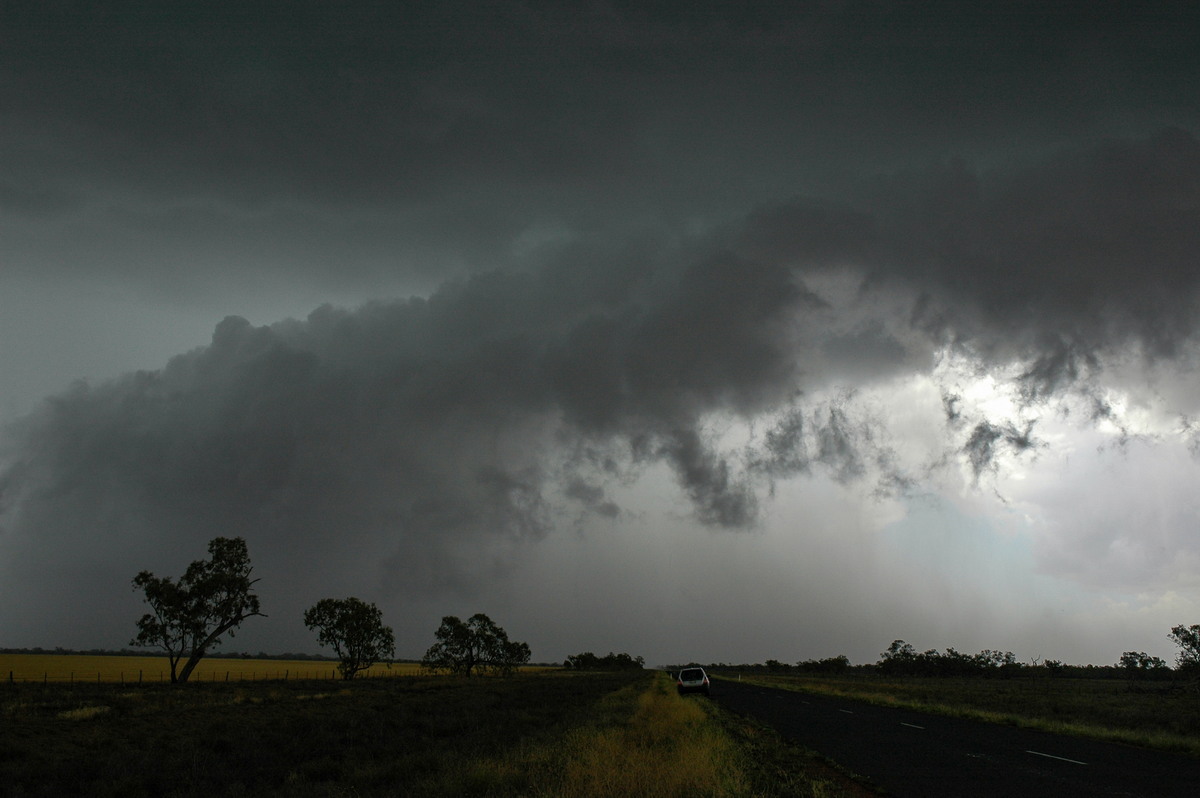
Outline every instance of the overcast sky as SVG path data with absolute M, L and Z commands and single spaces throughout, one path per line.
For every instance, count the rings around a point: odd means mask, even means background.
M 1200 5 L 1190 4 L 826 2 L 754 5 L 690 3 L 341 3 L 237 4 L 15 3 L 0 16 L 0 646 L 124 647 L 144 607 L 129 582 L 140 569 L 177 577 L 218 534 L 247 539 L 264 611 L 225 650 L 319 651 L 300 616 L 320 598 L 354 595 L 380 605 L 405 657 L 422 655 L 442 615 L 485 612 L 544 662 L 587 650 L 642 655 L 652 664 L 831 657 L 871 663 L 898 637 L 920 649 L 1012 650 L 1017 656 L 1109 665 L 1130 649 L 1174 660 L 1169 627 L 1200 620 Z

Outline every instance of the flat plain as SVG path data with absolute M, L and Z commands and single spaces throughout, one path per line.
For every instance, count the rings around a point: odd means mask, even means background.
M 0 654 L 0 679 L 18 682 L 70 683 L 75 682 L 113 682 L 122 683 L 169 682 L 169 663 L 164 656 L 87 655 L 67 654 Z M 201 660 L 190 679 L 201 682 L 294 679 L 338 679 L 337 662 L 324 660 L 288 660 L 282 659 L 212 657 Z M 390 665 L 376 664 L 361 677 L 408 676 L 421 672 L 419 663 L 397 662 Z
M 922 711 L 1088 737 L 1161 750 L 1200 755 L 1200 695 L 1189 681 L 1146 681 L 1109 678 L 1097 679 L 1030 677 L 985 678 L 889 677 L 867 673 L 836 676 L 753 675 L 745 681 L 772 687 L 831 696 L 842 696 L 890 707 L 905 707 Z M 735 670 L 722 674 L 727 679 L 739 679 Z
M 654 671 L 572 672 L 555 669 L 520 673 L 508 678 L 415 675 L 345 681 L 328 679 L 210 680 L 179 685 L 95 680 L 0 682 L 0 795 L 16 798 L 69 795 L 188 798 L 223 796 L 524 796 L 596 798 L 610 795 L 747 797 L 858 796 L 863 792 L 843 775 L 765 729 L 723 712 L 714 702 L 699 696 L 678 697 L 669 674 Z

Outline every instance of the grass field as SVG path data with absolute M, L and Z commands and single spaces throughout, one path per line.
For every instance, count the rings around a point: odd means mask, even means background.
M 1145 747 L 1184 752 L 1200 756 L 1200 696 L 1169 682 L 1132 682 L 1111 679 L 1019 678 L 1012 679 L 885 677 L 870 675 L 843 676 L 757 676 L 745 679 L 759 684 L 824 694 L 847 696 L 885 705 L 902 706 L 944 714 L 1112 740 Z
M 707 698 L 676 696 L 668 675 L 657 672 L 577 673 L 549 670 L 502 678 L 408 677 L 352 681 L 307 680 L 157 684 L 4 682 L 0 687 L 0 792 L 7 796 L 298 796 L 575 796 L 583 798 L 621 794 L 678 798 L 693 796 L 834 798 L 862 794 L 765 730 L 722 714 Z
M 21 682 L 114 682 L 119 683 L 170 682 L 169 662 L 164 656 L 72 655 L 0 654 L 0 679 Z M 271 679 L 309 679 L 338 678 L 337 663 L 328 661 L 225 658 L 203 658 L 191 676 L 191 681 L 253 681 Z M 358 678 L 411 675 L 421 672 L 418 663 L 394 663 L 390 667 L 380 664 L 360 674 Z

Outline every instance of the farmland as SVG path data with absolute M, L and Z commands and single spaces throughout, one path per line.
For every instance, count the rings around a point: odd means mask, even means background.
M 208 796 L 212 795 L 313 796 L 470 795 L 595 796 L 612 794 L 750 796 L 855 794 L 855 786 L 760 729 L 723 714 L 705 698 L 676 696 L 668 676 L 657 672 L 572 673 L 550 670 L 501 678 L 408 676 L 339 682 L 327 678 L 227 682 L 217 679 L 182 685 L 81 681 L 0 682 L 0 784 L 8 795 Z
M 0 678 L 20 682 L 39 681 L 49 683 L 95 682 L 138 683 L 169 682 L 169 664 L 164 656 L 24 654 L 0 654 Z M 328 679 L 337 677 L 337 662 L 322 660 L 288 660 L 210 657 L 202 660 L 191 677 L 193 681 L 247 681 L 285 679 Z M 412 675 L 421 671 L 417 663 L 394 663 L 390 666 L 378 664 L 360 676 L 374 677 Z

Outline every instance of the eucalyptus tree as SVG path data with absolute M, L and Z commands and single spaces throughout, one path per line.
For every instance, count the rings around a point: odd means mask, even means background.
M 305 626 L 317 631 L 319 644 L 332 648 L 340 660 L 339 669 L 344 679 L 348 680 L 380 661 L 389 661 L 395 657 L 395 641 L 392 629 L 382 623 L 382 613 L 374 603 L 368 603 L 354 597 L 343 599 L 324 598 L 304 613 Z
M 134 589 L 142 591 L 151 611 L 137 621 L 138 633 L 129 645 L 161 648 L 169 658 L 171 683 L 185 683 L 201 659 L 226 634 L 232 637 L 236 629 L 249 617 L 262 616 L 259 599 L 251 590 L 258 580 L 250 578 L 252 568 L 245 539 L 218 537 L 208 543 L 209 559 L 193 561 L 177 581 L 142 570 L 132 581 Z
M 528 663 L 531 651 L 526 643 L 509 640 L 506 632 L 485 614 L 477 613 L 464 622 L 455 616 L 445 616 L 435 633 L 436 643 L 423 655 L 422 664 L 427 670 L 446 671 L 454 675 L 469 677 L 476 672 L 510 676 L 521 665 Z

